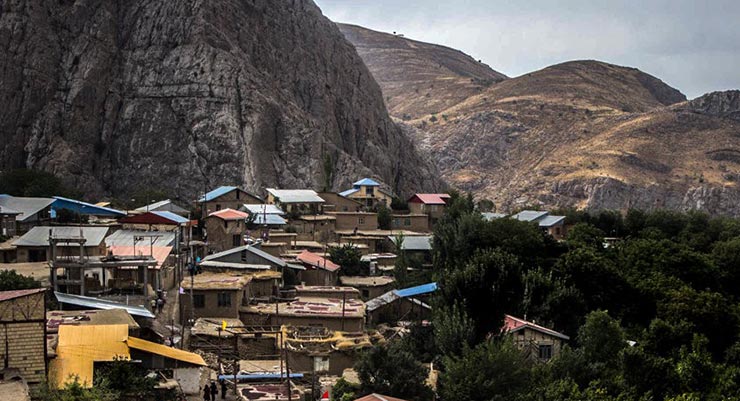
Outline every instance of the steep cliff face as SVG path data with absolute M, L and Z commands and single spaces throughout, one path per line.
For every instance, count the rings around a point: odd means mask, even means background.
M 359 176 L 375 176 L 396 189 L 414 190 L 435 189 L 440 183 L 430 164 L 416 153 L 410 141 L 386 114 L 380 89 L 351 45 L 311 1 L 227 0 L 215 2 L 201 0 L 112 2 L 99 0 L 65 1 L 19 0 L 5 2 L 0 13 L 0 105 L 0 168 L 27 167 L 51 171 L 76 184 L 91 196 L 120 195 L 136 189 L 157 188 L 186 200 L 217 184 L 241 184 L 256 191 L 265 186 L 292 187 L 319 187 L 324 181 L 323 159 L 331 156 L 333 163 L 333 188 L 341 188 Z

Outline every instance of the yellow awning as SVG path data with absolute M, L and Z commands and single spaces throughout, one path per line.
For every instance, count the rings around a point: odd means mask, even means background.
M 164 357 L 202 366 L 208 366 L 200 355 L 190 352 L 151 342 L 133 337 L 128 337 L 127 343 L 129 347 L 135 349 L 163 356 Z

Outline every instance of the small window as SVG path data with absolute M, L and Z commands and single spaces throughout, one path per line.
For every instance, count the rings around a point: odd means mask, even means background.
M 405 226 L 411 226 L 411 219 L 409 218 L 405 218 L 404 223 Z
M 431 207 L 431 211 L 434 212 L 438 211 L 437 210 L 437 205 L 432 205 Z
M 202 294 L 194 294 L 193 297 L 193 302 L 194 308 L 204 308 L 205 306 L 205 296 Z
M 228 228 L 228 221 L 226 220 L 224 220 L 224 226 L 227 230 Z
M 540 345 L 539 348 L 539 358 L 543 360 L 548 360 L 552 358 L 552 345 Z
M 217 212 L 219 210 L 221 210 L 221 206 L 220 204 L 216 204 L 216 208 Z
M 241 235 L 233 235 L 232 238 L 232 245 L 235 247 L 237 247 L 241 245 Z
M 358 218 L 358 223 L 359 225 L 363 225 L 365 223 L 365 219 L 363 217 L 359 217 L 361 218 Z
M 218 293 L 218 306 L 221 307 L 231 307 L 232 305 L 232 294 L 229 292 L 222 292 Z

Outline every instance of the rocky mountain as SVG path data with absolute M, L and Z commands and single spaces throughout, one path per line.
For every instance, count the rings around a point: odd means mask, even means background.
M 505 212 L 526 206 L 601 208 L 615 209 L 644 208 L 701 209 L 712 213 L 740 215 L 740 141 L 740 91 L 712 93 L 688 102 L 683 94 L 654 77 L 638 70 L 590 60 L 567 62 L 517 77 L 495 82 L 460 100 L 450 101 L 445 109 L 425 110 L 410 118 L 393 108 L 419 98 L 414 91 L 399 93 L 397 87 L 378 79 L 394 117 L 405 124 L 423 150 L 429 151 L 448 182 L 458 188 L 492 200 Z M 376 56 L 389 46 L 403 47 L 395 42 L 408 39 L 365 30 L 361 41 L 342 27 L 342 31 L 352 41 L 375 77 L 384 77 L 397 68 L 393 58 Z M 409 52 L 398 62 L 409 63 L 415 56 Z M 425 51 L 418 55 L 419 61 L 431 58 Z M 436 69 L 428 63 L 429 75 Z M 438 95 L 446 101 L 454 96 Z
M 214 2 L 198 0 L 141 0 L 124 2 L 96 0 L 19 0 L 2 3 L 0 18 L 0 169 L 23 167 L 52 171 L 92 196 L 122 196 L 140 189 L 162 189 L 175 198 L 190 199 L 215 185 L 240 184 L 255 191 L 267 186 L 286 187 L 321 187 L 328 172 L 332 174 L 331 186 L 338 190 L 360 176 L 374 176 L 397 190 L 434 190 L 441 185 L 433 166 L 416 152 L 410 140 L 387 114 L 379 87 L 352 46 L 312 1 L 227 0 Z M 331 169 L 323 168 L 325 158 L 331 158 Z

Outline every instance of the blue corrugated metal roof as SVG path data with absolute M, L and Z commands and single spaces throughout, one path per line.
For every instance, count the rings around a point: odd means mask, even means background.
M 339 193 L 338 195 L 343 196 L 341 197 L 346 197 L 355 193 L 359 191 L 360 190 L 356 188 L 352 188 Z
M 237 189 L 237 187 L 233 186 L 221 186 L 205 194 L 205 196 L 200 198 L 198 201 L 199 202 L 209 201 Z
M 438 288 L 436 281 L 431 283 L 425 284 L 413 287 L 397 290 L 396 289 L 396 294 L 400 297 L 404 297 L 415 296 L 430 293 L 436 291 Z
M 166 211 L 151 211 L 150 213 L 166 218 L 173 221 L 174 222 L 180 224 L 188 223 L 188 219 L 172 212 Z
M 369 178 L 364 178 L 354 183 L 353 186 L 379 186 L 381 185 L 377 182 Z
M 82 215 L 107 216 L 112 216 L 116 217 L 121 216 L 126 216 L 126 213 L 122 211 L 110 208 L 95 205 L 85 202 L 58 196 L 54 196 L 55 201 L 52 204 L 52 209 L 68 209 Z

